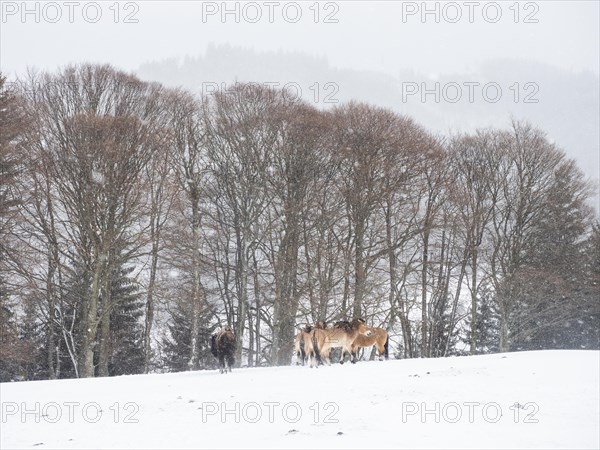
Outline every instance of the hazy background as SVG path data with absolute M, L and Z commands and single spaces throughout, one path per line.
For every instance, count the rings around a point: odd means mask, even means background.
M 69 6 L 62 2 L 24 2 L 29 13 L 23 16 L 23 3 L 2 1 L 0 40 L 0 69 L 12 79 L 31 67 L 49 71 L 70 63 L 85 62 L 109 63 L 121 69 L 138 73 L 142 78 L 206 93 L 217 86 L 224 89 L 235 80 L 288 84 L 319 107 L 326 108 L 353 98 L 384 106 L 412 116 L 432 131 L 447 134 L 486 126 L 507 127 L 511 118 L 526 119 L 545 130 L 570 156 L 576 158 L 588 177 L 598 179 L 600 171 L 599 104 L 599 1 L 550 1 L 516 2 L 475 2 L 471 24 L 466 2 L 425 2 L 428 9 L 440 8 L 439 24 L 432 13 L 426 16 L 402 14 L 413 7 L 421 8 L 422 2 L 297 2 L 275 1 L 271 24 L 268 2 L 173 2 L 120 2 L 116 8 L 113 1 L 88 6 L 91 2 L 80 1 L 69 19 Z M 484 99 L 481 86 L 491 82 L 503 89 L 496 103 Z M 409 88 L 435 89 L 437 82 L 441 96 L 406 95 Z M 465 82 L 479 83 L 471 103 Z M 448 82 L 462 87 L 462 99 L 452 104 L 456 92 Z M 498 4 L 502 15 L 496 23 L 491 23 L 497 8 Z M 290 21 L 298 10 L 302 13 L 296 24 Z M 463 14 L 456 23 L 450 23 L 458 10 Z M 224 7 L 239 14 L 220 15 Z M 263 16 L 252 24 L 258 10 Z M 98 9 L 102 15 L 91 24 Z M 216 15 L 202 14 L 216 9 Z M 525 103 L 526 96 L 537 103 Z M 525 23 L 527 17 L 538 23 Z M 515 24 L 515 10 L 520 12 Z M 315 24 L 315 11 L 320 11 Z

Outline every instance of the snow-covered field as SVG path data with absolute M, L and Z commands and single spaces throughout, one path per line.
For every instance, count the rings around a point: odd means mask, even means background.
M 599 378 L 600 351 L 541 351 L 436 359 L 362 362 L 314 369 L 293 366 L 234 370 L 232 374 L 222 375 L 215 371 L 92 379 L 11 383 L 0 384 L 2 408 L 0 448 L 21 448 L 409 448 L 600 448 Z

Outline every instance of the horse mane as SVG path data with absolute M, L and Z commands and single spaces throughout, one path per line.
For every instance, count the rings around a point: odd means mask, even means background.
M 326 321 L 322 320 L 319 320 L 314 326 L 314 328 L 321 329 L 325 329 L 327 328 L 327 324 Z
M 235 351 L 235 335 L 232 330 L 231 327 L 226 327 L 224 330 L 219 333 L 218 338 L 218 342 L 225 346 L 230 347 L 228 348 L 233 348 L 233 351 Z
M 346 320 L 342 320 L 340 321 L 339 321 L 334 324 L 334 328 L 337 328 L 342 329 L 348 332 L 351 332 L 352 328 L 352 323 Z
M 351 321 L 345 320 L 341 320 L 337 322 L 334 324 L 334 328 L 337 328 L 345 330 L 346 332 L 350 332 L 354 329 L 361 323 L 366 323 L 364 319 L 360 318 L 355 318 Z

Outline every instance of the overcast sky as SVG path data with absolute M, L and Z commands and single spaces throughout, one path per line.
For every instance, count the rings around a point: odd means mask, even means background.
M 202 53 L 209 43 L 242 45 L 259 50 L 299 51 L 324 56 L 336 67 L 381 71 L 393 75 L 406 67 L 433 75 L 467 71 L 486 59 L 509 57 L 543 62 L 574 71 L 589 70 L 597 75 L 599 70 L 599 1 L 565 1 L 520 2 L 516 8 L 513 2 L 445 2 L 428 2 L 426 8 L 432 11 L 439 10 L 439 16 L 432 12 L 422 17 L 421 2 L 375 2 L 371 1 L 325 2 L 299 2 L 299 10 L 293 2 L 229 2 L 222 9 L 222 2 L 164 1 L 120 2 L 119 8 L 113 7 L 114 2 L 99 2 L 101 17 L 94 23 L 98 10 L 92 2 L 80 1 L 79 5 L 69 6 L 68 2 L 26 2 L 26 8 L 18 1 L 2 1 L 1 62 L 3 72 L 20 73 L 29 65 L 51 70 L 66 63 L 92 60 L 112 63 L 124 69 L 134 69 L 144 62 Z M 224 8 L 233 11 L 223 17 Z M 494 24 L 498 11 L 502 14 Z M 24 9 L 30 11 L 23 17 Z
M 204 54 L 210 44 L 240 46 L 255 52 L 293 52 L 322 57 L 330 68 L 345 70 L 346 77 L 355 70 L 401 78 L 409 71 L 432 80 L 473 79 L 484 76 L 482 67 L 490 60 L 510 74 L 513 68 L 542 63 L 560 71 L 560 89 L 545 81 L 543 95 L 556 97 L 557 112 L 554 117 L 563 130 L 555 130 L 549 117 L 538 121 L 549 134 L 560 136 L 567 152 L 578 160 L 588 175 L 598 179 L 599 166 L 597 121 L 599 116 L 597 80 L 599 74 L 600 34 L 598 1 L 516 1 L 401 2 L 351 1 L 311 2 L 270 1 L 246 2 L 147 1 L 129 2 L 37 2 L 1 1 L 0 69 L 11 78 L 23 73 L 28 66 L 50 71 L 70 63 L 85 62 L 109 63 L 121 69 L 136 71 L 145 63 L 173 58 L 179 60 Z M 462 113 L 457 117 L 451 117 L 435 105 L 424 105 L 453 126 L 468 130 L 468 124 L 482 124 Z M 492 105 L 482 104 L 473 116 L 489 119 L 485 124 L 498 127 L 497 117 L 508 118 L 512 111 L 492 110 Z M 581 136 L 574 136 L 565 121 L 583 120 L 590 120 Z M 435 128 L 434 120 L 423 124 Z M 362 100 L 378 102 L 363 95 Z M 500 61 L 509 60 L 505 68 Z

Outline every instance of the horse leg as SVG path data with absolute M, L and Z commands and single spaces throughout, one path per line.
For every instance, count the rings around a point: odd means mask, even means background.
M 220 372 L 221 374 L 224 373 L 225 369 L 225 355 L 222 353 L 219 354 Z
M 305 350 L 307 353 L 307 358 L 310 359 L 310 368 L 316 367 L 317 369 L 322 358 L 321 351 L 319 344 L 319 337 L 316 333 L 316 330 L 312 330 L 314 331 L 308 335 L 308 339 L 305 343 Z
M 314 353 L 315 355 L 317 367 L 319 365 L 323 365 L 323 357 L 321 353 L 316 351 Z
M 313 350 L 311 350 L 310 353 L 309 357 L 310 361 L 310 367 L 313 368 L 318 368 L 319 364 L 317 356 L 317 353 Z
M 304 342 L 302 339 L 299 346 L 300 347 L 297 357 L 301 360 L 301 364 L 304 366 L 305 365 L 305 361 L 307 358 L 305 346 Z
M 331 348 L 328 348 L 324 353 L 322 356 L 322 357 L 326 364 L 330 366 L 331 364 L 331 355 L 330 357 Z
M 357 361 L 356 353 L 352 353 L 351 349 L 349 352 L 349 354 L 350 360 L 352 364 L 355 364 Z
M 352 362 L 356 362 L 357 358 L 357 352 L 358 352 L 360 347 L 352 345 L 351 348 L 350 355 L 351 353 L 351 359 L 354 361 Z
M 231 374 L 232 371 L 232 368 L 235 362 L 235 358 L 233 353 L 231 353 L 227 356 L 227 360 L 228 370 Z
M 342 347 L 341 350 L 340 360 L 340 364 L 344 364 L 345 360 L 345 355 L 346 351 L 345 347 Z
M 379 361 L 383 361 L 384 348 L 377 343 L 376 348 L 377 348 L 377 352 Z
M 321 349 L 315 346 L 311 349 L 311 356 L 312 354 L 311 361 L 312 367 L 320 367 L 318 366 L 325 364 L 323 363 L 325 356 L 325 352 Z
M 386 340 L 384 344 L 384 354 L 385 360 L 388 360 L 389 358 L 389 336 L 390 335 L 386 336 Z
M 313 368 L 314 366 L 314 353 L 312 349 L 309 349 L 305 354 L 306 359 L 310 368 Z

